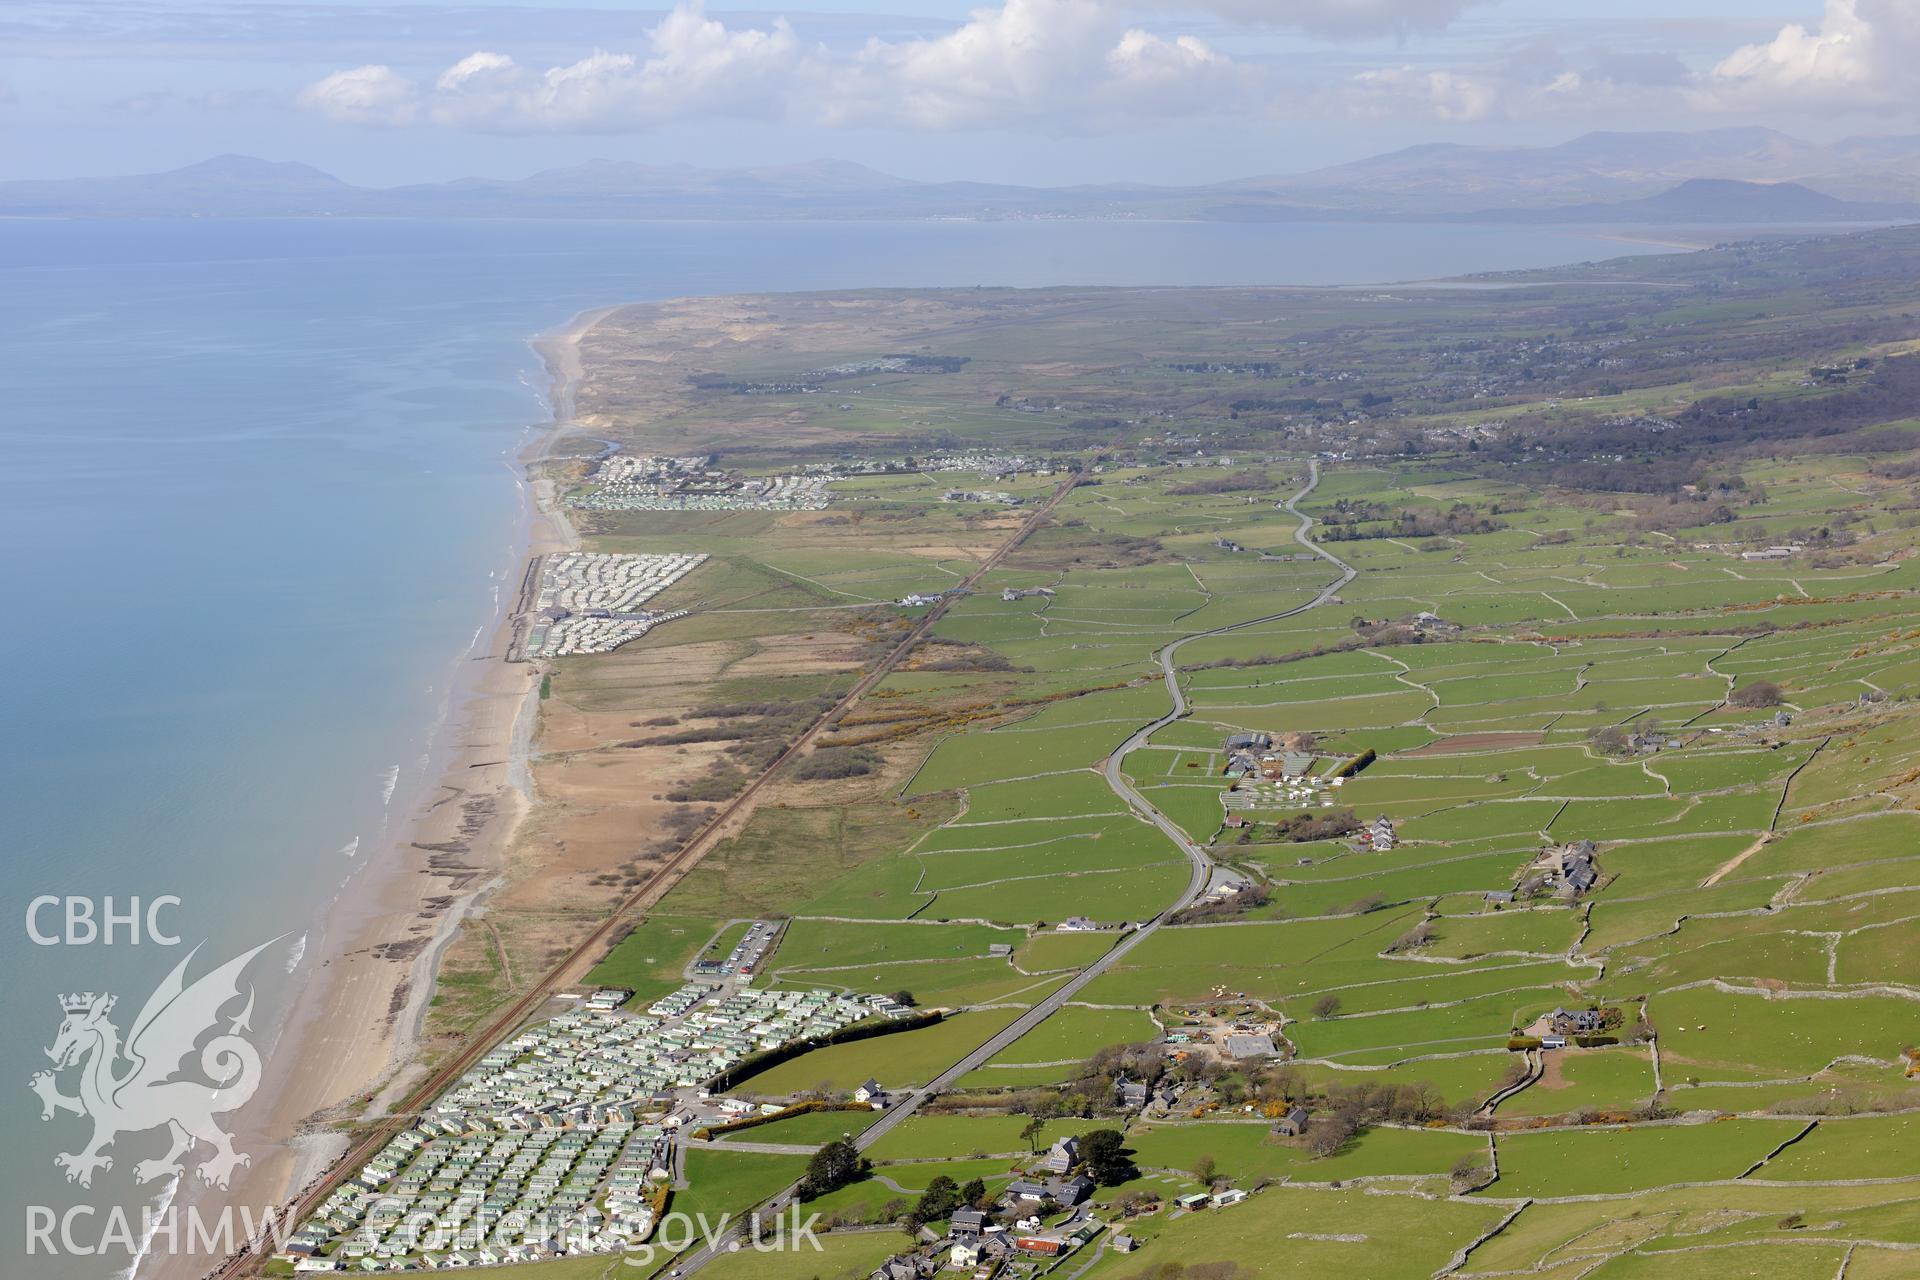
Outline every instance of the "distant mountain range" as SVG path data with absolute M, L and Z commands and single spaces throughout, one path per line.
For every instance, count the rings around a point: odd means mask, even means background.
M 1312 172 L 1180 188 L 1122 184 L 1045 188 L 974 182 L 920 182 L 833 159 L 734 171 L 604 160 L 539 172 L 525 179 L 476 178 L 385 188 L 356 187 L 311 166 L 228 155 L 165 173 L 121 177 L 0 182 L 0 217 L 262 217 L 307 216 L 499 218 L 822 219 L 1115 217 L 1248 221 L 1343 220 L 1636 223 L 1792 223 L 1920 219 L 1920 137 L 1859 138 L 1814 145 L 1771 130 L 1740 128 L 1691 133 L 1596 133 L 1544 149 L 1426 145 Z

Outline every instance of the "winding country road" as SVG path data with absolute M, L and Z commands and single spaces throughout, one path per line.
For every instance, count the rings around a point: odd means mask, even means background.
M 990 1060 L 1058 1010 L 1207 890 L 1214 866 L 1206 851 L 1135 790 L 1122 771 L 1126 756 L 1144 744 L 1155 733 L 1186 715 L 1190 709 L 1178 679 L 1177 652 L 1189 642 L 1289 618 L 1328 603 L 1358 575 L 1355 569 L 1310 540 L 1313 519 L 1296 508 L 1319 484 L 1319 461 L 1311 459 L 1306 484 L 1278 506 L 1300 519 L 1295 541 L 1340 570 L 1340 576 L 1308 602 L 1277 612 L 1185 636 L 1162 649 L 1158 658 L 1172 702 L 1171 711 L 1135 731 L 1105 761 L 1102 772 L 1110 788 L 1141 818 L 1155 825 L 1184 852 L 1192 867 L 1190 881 L 1178 899 L 1160 914 L 1124 935 L 1109 951 L 923 1087 L 909 1093 L 852 1142 L 863 1151 L 912 1116 L 926 1102 Z M 724 1243 L 717 1249 L 704 1245 L 667 1273 L 674 1277 L 690 1276 L 728 1248 Z M 777 1215 L 791 1202 L 798 1183 L 781 1190 L 764 1207 L 762 1213 Z

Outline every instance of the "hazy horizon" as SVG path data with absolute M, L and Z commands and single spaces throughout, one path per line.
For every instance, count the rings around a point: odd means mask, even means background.
M 163 171 L 226 152 L 305 162 L 360 186 L 519 175 L 594 159 L 739 169 L 834 157 L 907 178 L 1055 186 L 1110 182 L 1189 185 L 1308 170 L 1427 143 L 1547 146 L 1593 131 L 1768 126 L 1815 143 L 1920 130 L 1902 70 L 1920 43 L 1920 5 L 1911 0 L 1783 0 L 1763 13 L 1735 0 L 1579 0 L 1544 11 L 1521 0 L 777 0 L 751 7 L 687 2 L 634 12 L 554 0 L 479 0 L 461 5 L 308 5 L 291 0 L 84 0 L 21 5 L 0 22 L 0 179 L 82 177 Z

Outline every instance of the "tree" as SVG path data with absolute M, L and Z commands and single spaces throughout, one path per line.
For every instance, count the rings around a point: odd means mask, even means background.
M 950 1217 L 954 1211 L 964 1205 L 960 1190 L 951 1177 L 941 1175 L 932 1179 L 916 1205 L 913 1216 L 923 1222 L 936 1221 Z
M 1046 1119 L 1036 1115 L 1030 1117 L 1019 1133 L 1019 1139 L 1029 1142 L 1030 1150 L 1037 1152 L 1037 1139 L 1044 1130 L 1046 1125 Z
M 865 1178 L 871 1170 L 871 1163 L 846 1139 L 840 1139 L 820 1147 L 810 1159 L 807 1171 L 798 1185 L 797 1193 L 801 1202 L 809 1201 Z
M 1196 1180 L 1205 1185 L 1211 1184 L 1217 1172 L 1217 1163 L 1213 1155 L 1207 1154 L 1199 1157 L 1195 1162 L 1191 1170 Z
M 1761 680 L 1752 682 L 1733 691 L 1727 699 L 1731 705 L 1744 708 L 1760 708 L 1776 706 L 1784 701 L 1784 693 L 1780 686 L 1770 681 Z
M 1134 1179 L 1138 1173 L 1120 1131 L 1112 1129 L 1098 1129 L 1086 1133 L 1080 1136 L 1080 1153 L 1087 1174 L 1097 1185 L 1105 1187 L 1116 1186 Z
M 910 990 L 903 989 L 892 993 L 891 998 L 898 1004 L 908 1007 L 915 1007 L 916 999 Z
M 983 1180 L 979 1178 L 972 1178 L 960 1188 L 960 1198 L 968 1206 L 977 1208 L 982 1207 L 987 1198 L 987 1191 Z
M 1314 1004 L 1312 1011 L 1315 1018 L 1322 1019 L 1329 1018 L 1337 1014 L 1342 1004 L 1337 996 L 1328 995 L 1323 997 Z
M 1359 1131 L 1358 1118 L 1343 1108 L 1315 1119 L 1308 1127 L 1307 1136 L 1308 1149 L 1316 1157 L 1323 1158 L 1335 1154 L 1345 1147 Z
M 1628 736 L 1624 730 L 1618 726 L 1610 725 L 1589 730 L 1588 741 L 1596 751 L 1606 755 L 1624 754 L 1628 749 Z

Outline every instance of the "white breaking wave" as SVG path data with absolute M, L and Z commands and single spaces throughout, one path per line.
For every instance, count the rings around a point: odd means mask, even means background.
M 396 789 L 401 767 L 399 764 L 390 765 L 383 775 L 382 794 L 382 806 L 390 804 Z
M 307 948 L 308 935 L 304 933 L 290 946 L 288 959 L 286 965 L 286 971 L 289 975 L 295 972 L 303 959 Z
M 349 858 L 356 856 L 359 850 L 361 840 L 360 835 L 356 835 L 337 850 L 340 855 Z
M 137 1274 L 142 1263 L 152 1250 L 155 1238 L 166 1218 L 180 1186 L 180 1176 L 176 1174 L 170 1177 L 150 1205 L 152 1211 L 147 1223 L 147 1230 L 133 1254 L 131 1261 L 125 1270 L 119 1273 L 115 1280 L 130 1280 Z

